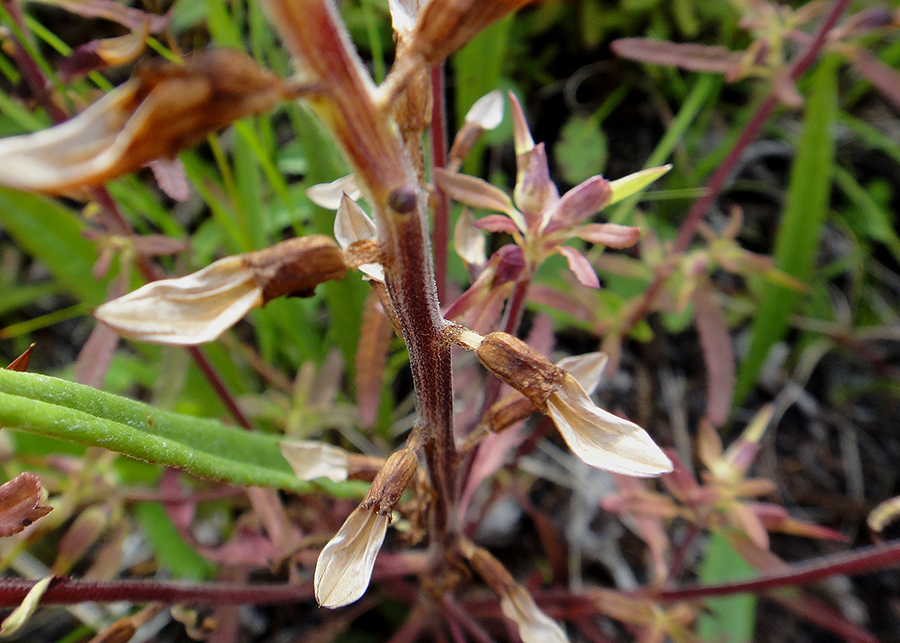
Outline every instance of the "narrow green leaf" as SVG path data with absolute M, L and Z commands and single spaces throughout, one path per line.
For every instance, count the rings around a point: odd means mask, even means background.
M 777 268 L 803 282 L 808 282 L 813 274 L 823 226 L 828 211 L 834 167 L 834 140 L 832 131 L 837 115 L 837 70 L 840 62 L 834 55 L 823 60 L 815 72 L 787 192 L 784 212 L 776 240 L 774 255 Z M 766 288 L 752 327 L 750 347 L 739 371 L 734 403 L 738 406 L 750 390 L 772 346 L 782 338 L 788 329 L 790 316 L 798 308 L 800 292 L 772 284 Z
M 729 597 L 714 598 L 706 600 L 706 606 L 710 613 L 701 614 L 697 633 L 700 641 L 725 641 L 729 643 L 748 643 L 753 640 L 753 636 L 756 617 L 756 597 L 752 595 L 738 595 Z M 719 534 L 713 533 L 700 568 L 700 582 L 704 584 L 713 584 L 739 580 L 748 577 L 753 573 L 753 569 L 735 550 L 727 538 Z
M 183 540 L 161 505 L 157 503 L 140 503 L 136 509 L 136 515 L 159 564 L 171 571 L 176 578 L 188 579 L 197 581 L 209 579 L 215 571 L 215 565 L 206 559 Z
M 84 226 L 75 212 L 46 197 L 7 189 L 0 189 L 0 224 L 15 240 L 18 245 L 46 265 L 58 284 L 88 305 L 98 305 L 104 301 L 106 287 L 104 282 L 97 281 L 91 274 L 92 267 L 97 258 L 97 253 L 93 243 L 80 235 Z
M 147 405 L 81 385 L 37 374 L 0 370 L 0 426 L 21 430 L 87 445 L 104 447 L 136 459 L 176 467 L 199 477 L 223 480 L 236 485 L 273 487 L 306 493 L 320 488 L 336 496 L 359 497 L 362 488 L 357 484 L 323 482 L 314 484 L 298 480 L 281 454 L 278 438 L 225 425 L 215 420 L 180 415 L 159 410 Z

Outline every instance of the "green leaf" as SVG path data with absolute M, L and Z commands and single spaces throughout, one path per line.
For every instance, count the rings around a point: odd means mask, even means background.
M 136 509 L 136 515 L 159 564 L 173 573 L 176 577 L 198 581 L 210 578 L 215 571 L 215 565 L 206 559 L 183 540 L 161 505 L 157 503 L 140 503 Z
M 607 139 L 596 118 L 576 115 L 569 119 L 563 127 L 559 140 L 554 149 L 556 158 L 563 176 L 568 183 L 576 185 L 591 177 L 602 173 L 606 164 L 608 152 Z
M 0 370 L 0 426 L 57 438 L 86 445 L 103 447 L 139 460 L 175 467 L 199 477 L 221 480 L 237 485 L 274 487 L 299 492 L 310 492 L 319 489 L 340 497 L 360 497 L 366 485 L 320 481 L 315 484 L 298 480 L 281 454 L 278 438 L 225 425 L 215 420 L 182 415 L 159 410 L 147 405 L 78 384 L 37 374 Z
M 752 595 L 738 595 L 729 597 L 713 598 L 706 600 L 706 606 L 710 613 L 701 614 L 697 633 L 700 641 L 726 641 L 730 643 L 747 643 L 753 640 L 757 598 Z M 735 550 L 727 538 L 717 533 L 713 533 L 700 568 L 700 582 L 705 585 L 739 580 L 751 576 L 754 570 Z
M 832 130 L 837 116 L 837 70 L 840 62 L 834 55 L 824 59 L 815 72 L 787 192 L 784 212 L 776 240 L 774 255 L 777 268 L 803 282 L 808 282 L 813 274 L 824 223 L 828 212 L 834 166 L 834 142 Z M 734 404 L 739 405 L 750 390 L 772 346 L 784 336 L 789 326 L 790 317 L 799 306 L 799 292 L 776 285 L 766 287 L 751 330 L 751 343 L 738 375 Z
M 58 284 L 88 305 L 98 305 L 104 301 L 106 287 L 104 282 L 97 281 L 92 274 L 92 267 L 97 258 L 97 252 L 93 243 L 80 235 L 85 227 L 75 212 L 46 197 L 33 194 L 0 188 L 0 224 L 15 240 L 18 245 L 43 263 L 51 273 Z

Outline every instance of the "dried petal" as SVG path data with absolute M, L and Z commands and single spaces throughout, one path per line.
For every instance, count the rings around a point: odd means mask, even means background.
M 298 441 L 294 442 L 280 442 L 280 451 L 300 480 L 313 480 L 317 478 L 326 478 L 335 482 L 347 480 L 349 468 L 349 454 L 343 449 L 319 442 L 309 441 Z
M 32 134 L 5 138 L 0 143 L 0 184 L 19 189 L 52 193 L 61 193 L 101 183 L 137 169 L 156 158 L 169 158 L 238 118 L 270 110 L 282 96 L 282 83 L 276 76 L 258 67 L 254 61 L 242 53 L 228 50 L 208 50 L 188 58 L 183 65 L 166 62 L 146 66 L 138 70 L 133 78 L 105 96 L 78 116 L 57 126 Z
M 557 363 L 558 366 L 566 371 L 575 379 L 589 396 L 596 390 L 609 359 L 608 353 L 600 352 L 592 352 L 576 356 L 567 357 Z
M 571 450 L 586 463 L 597 468 L 623 474 L 643 477 L 660 475 L 672 471 L 672 463 L 644 430 L 633 423 L 595 406 L 575 378 L 567 374 L 559 390 L 547 400 L 547 411 Z
M 493 90 L 480 98 L 474 103 L 465 116 L 465 122 L 479 126 L 482 130 L 492 130 L 499 126 L 502 121 L 504 113 L 504 101 L 502 92 L 499 90 Z
M 355 602 L 364 594 L 370 581 L 375 559 L 385 537 L 389 518 L 373 510 L 358 507 L 351 514 L 337 533 L 322 550 L 318 559 L 314 576 L 315 596 L 320 605 L 329 608 L 336 608 Z
M 517 623 L 519 636 L 524 643 L 568 643 L 569 640 L 561 626 L 542 612 L 526 589 L 520 585 L 516 585 L 509 593 L 501 598 L 501 610 L 506 617 Z
M 37 520 L 48 514 L 52 509 L 47 503 L 47 492 L 42 488 L 39 477 L 35 474 L 28 472 L 24 472 L 0 486 L 0 537 L 6 537 L 20 532 Z
M 457 253 L 468 266 L 480 267 L 484 265 L 487 259 L 486 254 L 486 241 L 484 235 L 475 224 L 475 220 L 470 210 L 466 207 L 458 218 L 454 231 L 454 245 Z M 499 217 L 506 221 L 511 221 L 505 217 Z
M 101 305 L 94 313 L 96 318 L 116 330 L 120 335 L 141 341 L 166 344 L 191 345 L 212 341 L 241 319 L 249 310 L 263 304 L 262 288 L 258 284 L 241 256 L 233 256 L 222 259 L 199 271 L 181 278 L 162 280 L 150 283 L 129 294 Z
M 393 30 L 399 34 L 403 35 L 409 32 L 414 28 L 422 7 L 427 4 L 428 0 L 389 0 L 388 4 L 392 20 Z
M 337 210 L 341 203 L 342 199 L 345 194 L 349 196 L 354 201 L 360 198 L 362 193 L 356 181 L 355 175 L 352 174 L 339 178 L 329 183 L 317 184 L 312 186 L 306 190 L 306 195 L 312 202 L 321 207 L 331 210 Z
M 374 222 L 348 194 L 344 193 L 340 201 L 334 225 L 334 236 L 344 250 L 356 242 L 376 238 L 377 234 L 377 228 Z
M 607 206 L 620 201 L 638 192 L 651 183 L 666 173 L 671 169 L 672 165 L 666 165 L 640 171 L 610 182 L 610 186 L 612 193 Z

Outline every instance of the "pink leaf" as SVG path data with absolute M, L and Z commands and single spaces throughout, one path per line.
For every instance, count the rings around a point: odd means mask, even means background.
M 384 370 L 389 346 L 394 333 L 390 322 L 382 310 L 377 297 L 373 292 L 366 301 L 358 346 L 355 359 L 356 365 L 355 381 L 357 393 L 358 409 L 362 426 L 366 428 L 372 427 L 376 420 L 384 379 Z
M 615 40 L 610 47 L 616 55 L 633 60 L 664 65 L 674 66 L 693 71 L 702 71 L 726 74 L 741 63 L 744 54 L 719 47 L 685 43 L 678 43 L 642 38 L 626 38 Z
M 577 228 L 575 232 L 578 237 L 593 244 L 619 249 L 631 247 L 640 240 L 640 227 L 628 226 L 610 223 L 604 224 L 588 224 Z
M 900 73 L 885 65 L 865 50 L 861 49 L 855 49 L 853 57 L 854 65 L 860 73 L 868 79 L 878 90 L 882 95 L 896 107 L 900 109 Z
M 190 196 L 190 188 L 184 167 L 180 159 L 176 158 L 169 160 L 160 158 L 150 161 L 147 165 L 151 170 L 161 190 L 172 199 L 179 202 L 186 202 Z
M 556 251 L 566 257 L 570 269 L 581 284 L 592 288 L 599 289 L 600 285 L 599 280 L 590 262 L 576 249 L 568 246 L 557 246 Z
M 584 222 L 606 206 L 612 195 L 612 190 L 609 181 L 600 176 L 594 176 L 565 193 L 546 215 L 547 224 L 545 230 L 547 234 L 560 229 L 568 229 Z
M 491 232 L 502 232 L 510 234 L 515 234 L 519 231 L 514 221 L 508 217 L 503 215 L 496 214 L 486 216 L 479 219 L 474 223 L 477 228 Z
M 720 305 L 709 288 L 699 287 L 694 292 L 693 299 L 696 310 L 696 321 L 707 372 L 707 414 L 711 422 L 718 426 L 724 423 L 730 414 L 735 383 L 735 361 L 726 319 Z

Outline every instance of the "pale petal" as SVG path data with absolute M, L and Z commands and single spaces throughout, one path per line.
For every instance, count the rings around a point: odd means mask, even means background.
M 659 475 L 673 470 L 669 459 L 642 428 L 594 405 L 576 379 L 567 375 L 561 388 L 547 400 L 548 413 L 571 450 L 586 463 L 596 468 L 618 473 L 643 477 Z
M 357 184 L 355 175 L 351 174 L 346 176 L 339 178 L 329 183 L 317 184 L 312 186 L 306 190 L 307 197 L 315 204 L 326 209 L 335 210 L 339 207 L 343 196 L 346 193 L 351 199 L 356 200 L 361 197 L 361 191 Z
M 566 371 L 575 379 L 589 396 L 596 390 L 608 361 L 609 355 L 603 352 L 593 352 L 575 356 L 568 357 L 556 363 L 558 366 Z
M 493 90 L 480 98 L 474 103 L 465 116 L 465 122 L 477 125 L 484 130 L 492 130 L 499 126 L 502 121 L 504 113 L 504 102 L 501 90 Z
M 569 640 L 561 626 L 542 612 L 526 589 L 520 585 L 515 585 L 509 593 L 501 598 L 501 610 L 506 617 L 517 623 L 519 636 L 523 643 L 568 643 Z
M 412 31 L 416 23 L 420 10 L 427 4 L 428 0 L 389 0 L 388 3 L 394 31 L 400 34 L 404 34 Z
M 607 204 L 607 206 L 615 203 L 635 194 L 666 173 L 671 169 L 672 165 L 665 165 L 637 172 L 611 182 L 610 186 L 612 190 L 612 194 Z
M 344 193 L 339 203 L 334 225 L 334 236 L 344 250 L 352 244 L 359 241 L 375 238 L 377 234 L 377 229 L 374 222 L 351 197 Z
M 335 482 L 347 480 L 349 467 L 349 454 L 342 449 L 323 443 L 311 441 L 300 441 L 296 442 L 281 442 L 280 451 L 300 480 L 312 480 L 318 478 L 326 478 Z
M 180 278 L 155 281 L 129 294 L 101 305 L 94 313 L 95 317 L 115 330 L 120 335 L 142 341 L 165 344 L 191 345 L 212 341 L 242 318 L 248 311 L 262 303 L 262 292 L 240 255 L 222 259 L 195 273 Z
M 339 531 L 323 549 L 318 559 L 314 576 L 315 596 L 320 605 L 329 608 L 336 608 L 355 602 L 365 593 L 370 581 L 375 559 L 385 537 L 389 517 L 376 514 L 374 510 L 359 507 L 352 512 Z
M 454 244 L 457 253 L 468 266 L 483 266 L 487 260 L 486 253 L 486 242 L 484 234 L 475 224 L 475 220 L 470 210 L 466 208 L 460 215 L 454 230 Z M 501 217 L 505 220 L 510 221 L 505 217 Z

